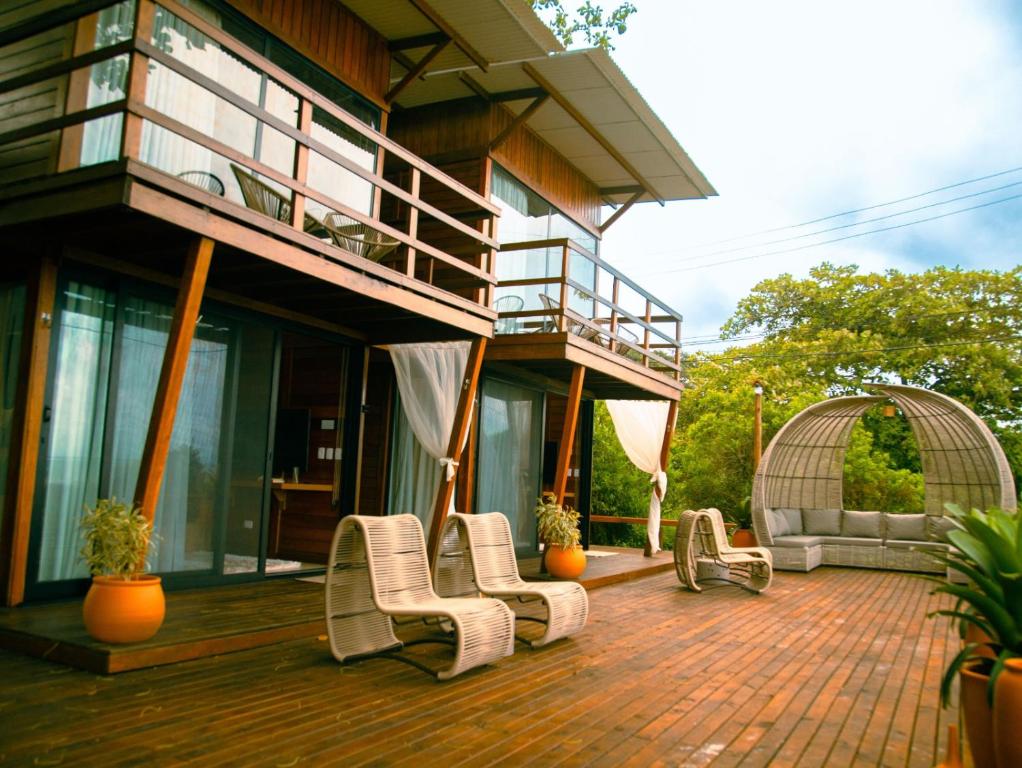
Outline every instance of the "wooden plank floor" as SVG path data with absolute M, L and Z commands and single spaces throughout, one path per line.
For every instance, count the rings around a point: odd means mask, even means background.
M 676 766 L 932 766 L 936 761 L 935 745 L 956 713 L 938 710 L 939 676 L 956 643 L 944 620 L 924 618 L 939 602 L 923 579 L 899 573 L 823 567 L 809 574 L 779 573 L 771 590 L 757 597 L 727 586 L 696 594 L 682 590 L 672 572 L 629 581 L 591 592 L 591 622 L 578 636 L 535 651 L 520 647 L 513 657 L 442 684 L 395 660 L 373 659 L 342 667 L 334 662 L 323 639 L 312 638 L 113 676 L 100 676 L 0 651 L 0 762 L 17 765 L 385 765 Z

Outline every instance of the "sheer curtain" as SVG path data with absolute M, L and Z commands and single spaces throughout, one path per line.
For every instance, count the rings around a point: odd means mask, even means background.
M 661 500 L 666 491 L 667 476 L 660 464 L 660 455 L 667 424 L 669 405 L 668 401 L 618 401 L 608 400 L 606 403 L 614 424 L 617 436 L 627 456 L 636 467 L 649 474 L 654 488 L 651 496 L 648 513 L 647 537 L 651 552 L 659 552 L 659 539 Z
M 456 457 L 446 456 L 467 364 L 471 342 L 449 342 L 451 343 L 392 345 L 390 351 L 396 374 L 402 414 L 407 420 L 409 428 L 425 452 L 439 463 L 442 475 L 448 481 L 454 478 L 458 462 Z M 430 524 L 429 512 L 435 500 L 439 478 L 428 488 L 423 479 L 430 473 L 413 471 L 417 463 L 413 454 L 409 454 L 405 464 L 405 475 L 399 476 L 398 496 L 413 502 L 413 508 L 425 510 L 424 528 Z M 437 477 L 437 468 L 434 464 L 433 475 Z
M 415 514 L 425 526 L 429 523 L 441 476 L 437 471 L 437 460 L 426 451 L 415 435 L 401 405 L 399 395 L 395 418 L 389 499 L 390 514 L 407 513 Z

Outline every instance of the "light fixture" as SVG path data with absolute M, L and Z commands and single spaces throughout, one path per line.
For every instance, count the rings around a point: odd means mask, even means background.
M 761 383 L 757 381 L 754 384 L 753 388 L 754 394 L 758 396 L 763 394 L 763 387 Z

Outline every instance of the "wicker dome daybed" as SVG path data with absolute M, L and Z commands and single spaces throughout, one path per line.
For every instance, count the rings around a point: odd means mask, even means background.
M 775 568 L 807 571 L 821 564 L 847 565 L 941 572 L 941 567 L 923 550 L 944 548 L 948 523 L 943 520 L 944 503 L 953 502 L 964 508 L 997 506 L 1014 511 L 1017 505 L 1015 487 L 1008 461 L 995 437 L 979 417 L 953 398 L 918 387 L 870 383 L 866 388 L 878 394 L 835 398 L 812 405 L 795 416 L 781 428 L 767 447 L 754 477 L 752 492 L 753 525 L 759 544 L 770 548 Z M 925 514 L 911 515 L 844 510 L 842 493 L 844 460 L 852 427 L 865 411 L 883 400 L 893 400 L 908 419 L 919 449 L 925 486 Z

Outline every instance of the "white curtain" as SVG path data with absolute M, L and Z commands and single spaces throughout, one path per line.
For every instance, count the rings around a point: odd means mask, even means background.
M 389 350 L 395 368 L 402 411 L 412 431 L 424 450 L 439 463 L 443 478 L 448 481 L 454 478 L 458 463 L 457 456 L 446 456 L 468 360 L 471 342 L 451 342 L 449 343 L 392 345 Z M 422 507 L 422 499 L 416 499 L 415 507 Z
M 659 551 L 659 538 L 661 502 L 667 486 L 667 476 L 660 464 L 660 455 L 667 424 L 669 401 L 617 401 L 607 400 L 607 405 L 619 440 L 626 454 L 632 463 L 650 476 L 653 486 L 648 513 L 647 537 L 651 551 L 655 553 Z

